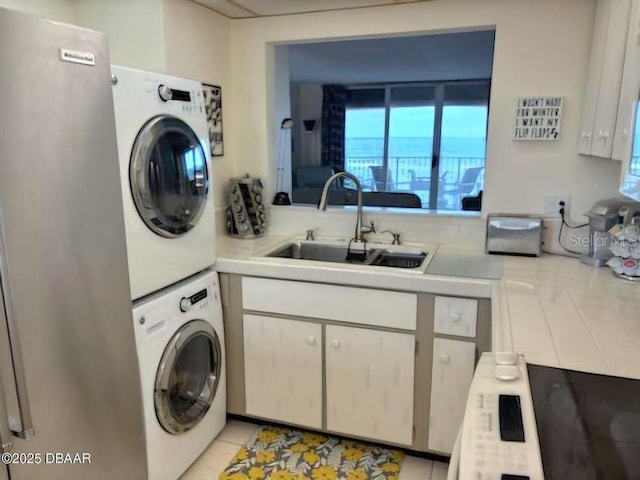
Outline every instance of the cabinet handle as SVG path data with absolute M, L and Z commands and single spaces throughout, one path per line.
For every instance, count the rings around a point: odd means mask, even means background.
M 314 345 L 316 344 L 316 340 L 315 336 L 309 336 L 308 338 L 307 336 L 306 342 L 310 345 Z
M 333 348 L 335 349 L 339 349 L 341 344 L 339 340 L 335 339 L 332 339 L 330 343 Z
M 449 363 L 450 358 L 448 354 L 446 353 L 443 353 L 439 354 L 439 359 L 441 363 Z
M 461 321 L 461 314 L 459 313 L 451 313 L 449 317 L 452 322 L 457 323 Z

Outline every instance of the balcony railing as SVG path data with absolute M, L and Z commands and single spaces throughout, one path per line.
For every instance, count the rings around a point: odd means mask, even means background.
M 383 157 L 356 157 L 352 156 L 345 159 L 345 170 L 355 175 L 361 182 L 364 188 L 368 190 L 403 191 L 413 192 L 421 198 L 423 207 L 429 206 L 429 193 L 431 180 L 431 157 L 389 157 L 386 185 L 383 180 L 374 177 L 375 167 L 381 168 L 383 164 Z M 474 181 L 477 185 L 469 187 L 470 192 L 463 192 L 457 188 L 463 180 L 466 171 L 472 168 L 483 168 L 485 164 L 485 157 L 441 157 L 439 164 L 438 195 L 438 208 L 451 209 L 457 210 L 461 208 L 460 204 L 461 194 L 474 195 L 481 189 L 484 181 L 484 175 L 479 175 Z

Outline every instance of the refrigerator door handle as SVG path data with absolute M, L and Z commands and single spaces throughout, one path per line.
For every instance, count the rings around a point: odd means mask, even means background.
M 0 453 L 6 453 L 12 448 L 13 444 L 12 445 L 11 435 L 8 418 L 8 412 L 6 408 L 4 391 L 1 379 L 0 381 Z
M 34 436 L 35 432 L 33 426 L 24 370 L 22 353 L 19 338 L 18 329 L 13 310 L 11 292 L 8 271 L 6 251 L 4 240 L 3 219 L 2 212 L 0 209 L 0 288 L 4 302 L 4 310 L 7 326 L 12 363 L 20 420 L 20 429 L 12 432 L 17 438 L 28 439 Z

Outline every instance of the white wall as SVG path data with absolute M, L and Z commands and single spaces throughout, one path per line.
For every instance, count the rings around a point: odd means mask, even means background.
M 166 69 L 169 74 L 192 79 L 222 87 L 224 151 L 224 155 L 213 157 L 211 163 L 215 207 L 223 207 L 226 203 L 224 195 L 228 178 L 237 175 L 233 144 L 229 141 L 230 103 L 231 90 L 230 63 L 230 20 L 200 5 L 187 0 L 164 0 L 164 25 L 166 60 Z
M 322 85 L 316 84 L 291 84 L 292 96 L 292 105 L 294 109 L 292 113 L 294 121 L 294 134 L 297 140 L 296 145 L 298 147 L 295 152 L 295 165 L 317 166 L 321 165 L 321 128 L 322 106 L 323 96 Z M 313 132 L 307 132 L 304 127 L 303 120 L 315 120 L 316 122 Z
M 74 12 L 72 0 L 0 0 L 0 7 L 21 11 L 35 15 L 67 23 L 74 23 Z
M 290 75 L 292 83 L 342 84 L 411 82 L 419 81 L 470 80 L 490 78 L 492 65 L 494 33 L 490 30 L 472 32 L 355 40 L 318 42 L 299 44 L 290 47 Z
M 267 60 L 275 44 L 323 39 L 407 34 L 490 26 L 496 27 L 493 79 L 488 137 L 488 154 L 484 211 L 542 212 L 544 194 L 572 194 L 572 212 L 583 213 L 595 200 L 617 195 L 620 166 L 617 162 L 579 157 L 576 153 L 579 118 L 587 68 L 596 0 L 441 0 L 428 2 L 356 10 L 239 20 L 232 22 L 231 36 L 232 98 L 232 135 L 230 139 L 240 170 L 263 176 L 269 188 L 273 188 L 276 168 L 273 141 L 277 122 L 268 117 L 270 75 Z M 565 103 L 561 139 L 551 142 L 515 142 L 511 140 L 515 103 L 518 95 L 564 95 Z
M 163 12 L 163 0 L 73 0 L 75 12 L 75 19 L 77 24 L 106 33 L 108 37 L 112 64 L 159 72 L 166 72 L 166 63 Z

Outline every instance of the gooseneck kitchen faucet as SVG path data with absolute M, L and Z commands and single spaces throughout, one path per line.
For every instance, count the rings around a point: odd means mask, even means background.
M 363 206 L 362 191 L 362 186 L 356 176 L 347 172 L 338 172 L 331 176 L 325 183 L 318 206 L 318 209 L 326 211 L 328 202 L 328 195 L 331 184 L 340 177 L 345 177 L 351 180 L 355 183 L 357 191 L 357 217 L 354 238 L 356 242 L 364 242 L 364 235 L 370 233 L 375 233 L 375 227 L 373 223 L 368 227 L 362 227 L 362 212 Z

